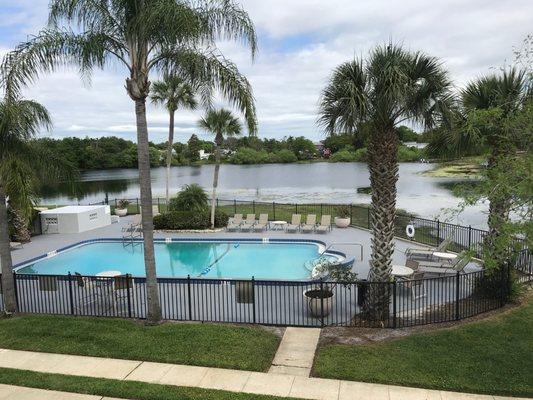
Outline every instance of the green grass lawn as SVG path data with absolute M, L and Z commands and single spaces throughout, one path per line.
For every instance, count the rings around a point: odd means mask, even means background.
M 282 400 L 283 398 L 268 396 L 238 393 L 222 391 L 143 383 L 138 382 L 82 377 L 43 373 L 13 369 L 0 368 L 0 383 L 21 386 L 102 396 L 128 399 L 147 400 L 263 400 L 273 399 Z
M 527 304 L 511 312 L 484 321 L 461 326 L 457 328 L 413 335 L 409 337 L 378 344 L 366 345 L 329 345 L 321 348 L 315 360 L 314 375 L 321 377 L 410 386 L 457 391 L 529 397 L 533 397 L 533 303 L 531 296 Z
M 146 326 L 129 320 L 97 318 L 49 316 L 20 316 L 16 317 L 0 319 L 0 347 L 12 349 L 139 360 L 258 371 L 266 371 L 270 365 L 280 340 L 277 336 L 257 327 L 188 323 L 167 323 L 157 326 Z

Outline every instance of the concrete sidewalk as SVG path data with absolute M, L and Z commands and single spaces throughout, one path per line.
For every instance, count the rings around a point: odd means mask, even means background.
M 317 328 L 300 328 L 288 327 L 286 329 L 269 371 L 269 373 L 282 374 L 309 377 L 312 368 L 317 345 L 319 340 L 321 330 Z
M 113 398 L 98 396 L 63 392 L 39 389 L 8 385 L 0 384 L 0 400 L 118 400 Z
M 220 390 L 318 400 L 490 400 L 517 400 L 516 398 L 469 394 L 355 382 L 287 375 L 191 366 L 104 358 L 66 355 L 0 349 L 0 367 L 61 374 L 132 381 Z M 10 397 L 0 397 L 0 399 L 24 399 L 33 397 L 17 397 L 15 393 Z M 89 400 L 102 398 L 97 396 L 76 398 Z M 56 399 L 63 399 L 63 397 L 48 397 Z

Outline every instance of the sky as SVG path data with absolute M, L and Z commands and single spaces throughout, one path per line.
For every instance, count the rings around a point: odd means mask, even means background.
M 258 112 L 259 137 L 279 138 L 302 135 L 316 141 L 325 136 L 316 124 L 319 97 L 333 68 L 355 57 L 365 57 L 373 46 L 392 40 L 412 50 L 419 50 L 441 59 L 458 90 L 470 80 L 513 62 L 513 49 L 519 47 L 527 34 L 533 33 L 533 0 L 445 0 L 430 2 L 426 0 L 240 0 L 255 24 L 259 40 L 259 52 L 252 63 L 249 50 L 235 43 L 219 42 L 219 47 L 226 57 L 234 61 L 252 84 Z M 54 126 L 52 131 L 40 135 L 57 138 L 69 136 L 94 137 L 113 135 L 135 141 L 134 107 L 124 88 L 126 72 L 118 67 L 103 71 L 95 70 L 90 84 L 83 83 L 75 70 L 65 69 L 44 77 L 24 93 L 25 97 L 40 101 L 52 114 Z M 35 34 L 45 25 L 48 11 L 48 0 L 0 0 L 0 57 L 30 35 Z M 194 132 L 204 138 L 211 137 L 195 126 L 203 111 L 177 111 L 175 121 L 177 140 L 185 142 Z M 148 105 L 149 138 L 155 142 L 165 141 L 168 129 L 168 116 L 165 110 Z

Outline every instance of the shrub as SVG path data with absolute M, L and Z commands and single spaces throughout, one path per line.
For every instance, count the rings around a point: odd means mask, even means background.
M 206 229 L 210 228 L 210 211 L 207 209 L 200 211 L 171 211 L 163 213 L 154 217 L 154 225 L 155 229 L 170 230 Z M 227 214 L 220 210 L 216 210 L 215 215 L 215 227 L 221 227 L 226 226 L 229 218 Z
M 176 197 L 170 199 L 168 207 L 168 211 L 202 211 L 208 209 L 208 195 L 199 185 L 195 184 L 185 185 Z
M 341 218 L 350 218 L 351 216 L 351 210 L 350 206 L 346 205 L 342 205 L 337 207 L 337 216 Z
M 298 161 L 298 159 L 294 152 L 288 149 L 282 149 L 275 153 L 279 160 L 278 162 L 283 163 L 290 163 Z
M 331 155 L 330 160 L 332 162 L 351 162 L 355 161 L 355 153 L 351 152 L 349 149 L 345 148 L 344 149 L 337 152 Z
M 398 149 L 398 161 L 403 162 L 409 162 L 418 161 L 422 158 L 424 158 L 423 152 L 422 150 L 415 147 L 409 147 L 402 145 L 400 145 Z
M 117 202 L 116 208 L 122 209 L 126 209 L 130 203 L 128 200 L 122 199 Z
M 363 162 L 367 160 L 367 149 L 368 148 L 364 147 L 356 150 L 354 156 L 354 161 L 361 162 Z
M 251 148 L 245 147 L 241 147 L 230 157 L 229 161 L 234 164 L 255 164 L 268 162 L 269 155 L 265 150 L 259 151 L 255 150 Z

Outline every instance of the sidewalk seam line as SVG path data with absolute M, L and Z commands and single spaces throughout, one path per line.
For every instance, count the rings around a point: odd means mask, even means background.
M 136 370 L 142 365 L 146 362 L 144 361 L 142 361 L 129 372 L 125 377 L 120 380 L 124 380 L 123 381 L 125 380 Z

